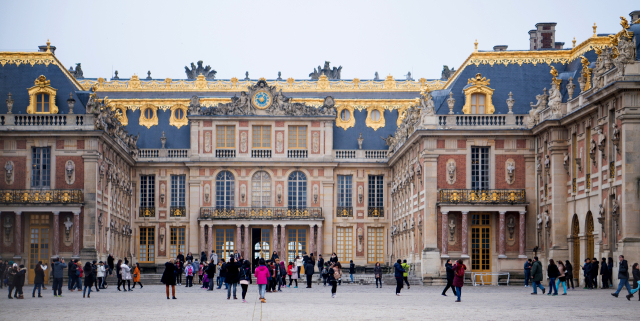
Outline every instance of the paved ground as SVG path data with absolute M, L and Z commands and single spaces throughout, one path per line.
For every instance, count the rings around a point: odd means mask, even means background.
M 166 300 L 164 286 L 149 285 L 140 290 L 137 286 L 133 292 L 117 292 L 114 287 L 96 293 L 92 291 L 91 299 L 82 299 L 82 293 L 70 293 L 64 288 L 63 298 L 54 298 L 50 289 L 44 293 L 44 298 L 31 298 L 31 288 L 25 287 L 25 300 L 8 300 L 4 291 L 4 296 L 0 296 L 0 320 L 18 319 L 23 320 L 69 320 L 70 315 L 74 319 L 95 320 L 99 319 L 116 320 L 201 320 L 215 318 L 230 320 L 325 320 L 332 317 L 342 320 L 373 320 L 377 319 L 394 320 L 520 320 L 544 319 L 561 320 L 585 319 L 596 320 L 639 320 L 640 302 L 636 296 L 630 303 L 622 296 L 617 299 L 612 297 L 609 290 L 571 290 L 567 296 L 530 295 L 531 289 L 519 286 L 483 287 L 464 286 L 463 290 L 462 303 L 454 303 L 454 296 L 442 297 L 440 287 L 413 286 L 410 290 L 404 289 L 400 298 L 394 295 L 395 287 L 389 286 L 377 290 L 374 285 L 343 285 L 338 287 L 337 299 L 330 298 L 330 287 L 316 286 L 312 289 L 298 288 L 286 288 L 283 293 L 267 294 L 267 304 L 262 304 L 258 301 L 257 286 L 251 285 L 247 297 L 248 303 L 243 304 L 238 291 L 239 300 L 226 301 L 226 291 L 218 290 L 207 292 L 198 288 L 176 287 L 177 300 Z

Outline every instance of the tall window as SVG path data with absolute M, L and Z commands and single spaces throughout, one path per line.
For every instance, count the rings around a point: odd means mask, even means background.
M 216 128 L 216 148 L 235 148 L 235 126 L 225 126 L 218 125 Z
M 185 175 L 171 175 L 171 207 L 180 207 L 185 208 L 185 179 L 186 179 Z
M 216 177 L 216 209 L 229 209 L 234 208 L 234 177 L 232 173 L 228 171 L 221 171 Z
M 471 147 L 472 157 L 471 167 L 472 181 L 472 189 L 477 190 L 489 189 L 489 147 Z
M 51 151 L 50 147 L 35 148 L 35 146 L 32 150 L 32 175 L 31 186 L 41 188 L 50 186 L 50 165 Z
M 483 94 L 472 94 L 471 97 L 471 114 L 485 114 L 485 95 Z
M 155 208 L 155 175 L 142 175 L 140 181 L 140 208 Z
M 307 188 L 306 176 L 303 172 L 297 171 L 292 173 L 291 173 L 288 179 L 288 207 L 293 209 L 306 208 Z
M 351 227 L 336 227 L 336 253 L 340 262 L 344 264 L 349 263 L 353 258 L 353 231 Z
M 264 171 L 258 171 L 253 175 L 252 180 L 252 207 L 269 207 L 271 198 L 271 181 L 270 177 L 268 173 Z
M 253 126 L 252 135 L 252 148 L 270 148 L 271 138 L 271 126 L 261 126 L 255 125 L 257 126 Z
M 50 95 L 45 93 L 39 93 L 41 94 L 37 94 L 36 109 L 36 113 L 49 113 L 50 111 Z
M 170 231 L 170 258 L 176 258 L 180 252 L 185 253 L 186 251 L 186 227 L 172 227 Z
M 368 190 L 368 207 L 383 208 L 383 175 L 370 175 L 368 183 L 369 183 Z
M 288 149 L 307 149 L 307 126 L 289 126 L 288 145 Z
M 306 249 L 306 228 L 288 228 L 288 243 L 287 247 L 288 251 L 288 261 L 293 262 L 296 256 L 302 256 Z
M 384 263 L 384 227 L 369 227 L 367 231 L 367 257 L 368 263 L 373 264 L 377 262 Z
M 139 248 L 140 262 L 154 262 L 154 249 L 155 251 L 154 243 L 155 231 L 154 227 L 141 227 L 140 229 L 139 244 Z
M 352 207 L 352 175 L 338 175 L 338 207 Z
M 233 255 L 235 247 L 234 246 L 234 228 L 229 228 L 227 229 L 216 229 L 216 252 L 218 255 L 219 259 L 221 258 L 228 262 L 228 259 Z

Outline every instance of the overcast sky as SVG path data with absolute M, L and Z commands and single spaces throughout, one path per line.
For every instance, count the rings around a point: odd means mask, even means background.
M 597 23 L 599 33 L 612 33 L 621 30 L 619 15 L 628 18 L 629 12 L 640 8 L 640 1 L 589 0 L 559 1 L 350 1 L 346 0 L 334 1 L 148 1 L 19 1 L 3 0 L 0 16 L 0 51 L 34 51 L 48 39 L 57 47 L 56 56 L 68 67 L 80 61 L 86 78 L 111 77 L 113 70 L 118 70 L 120 78 L 127 78 L 136 73 L 143 79 L 149 69 L 153 78 L 185 78 L 184 66 L 200 60 L 217 71 L 217 78 L 226 79 L 233 77 L 243 78 L 246 70 L 252 79 L 263 77 L 273 80 L 281 70 L 283 78 L 309 79 L 308 74 L 327 60 L 334 66 L 342 65 L 342 79 L 371 79 L 377 70 L 382 78 L 389 74 L 401 79 L 410 70 L 415 78 L 439 78 L 443 65 L 458 68 L 473 50 L 473 42 L 477 38 L 480 50 L 492 50 L 493 45 L 508 45 L 510 49 L 529 49 L 529 31 L 539 22 L 557 22 L 556 41 L 565 42 L 565 47 L 570 48 L 573 37 L 580 42 L 591 36 L 593 22 Z

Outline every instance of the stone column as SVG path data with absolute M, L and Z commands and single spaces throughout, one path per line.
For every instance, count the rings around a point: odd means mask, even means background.
M 468 252 L 468 213 L 470 212 L 462 212 L 461 235 L 461 239 L 462 253 L 461 257 L 463 258 L 467 258 L 469 257 Z
M 310 224 L 309 229 L 309 253 L 313 253 L 315 249 L 315 229 L 313 224 Z M 315 257 L 315 254 L 314 255 Z
M 205 246 L 204 242 L 205 238 L 205 228 L 202 224 L 200 227 L 200 231 L 199 252 L 201 252 L 205 250 Z
M 273 252 L 273 251 L 277 251 L 278 247 L 278 225 L 276 224 L 273 225 L 271 240 L 272 244 L 271 242 L 269 249 L 270 249 L 270 258 Z
M 237 224 L 236 228 L 236 232 L 234 250 L 234 254 L 235 252 L 235 250 L 241 251 L 241 225 L 239 224 Z
M 15 211 L 14 233 L 15 243 L 15 251 L 14 258 L 19 259 L 21 258 L 22 250 L 22 228 L 21 211 L 17 211 L 16 213 Z
M 209 228 L 209 239 L 208 248 L 209 258 L 213 251 L 215 239 L 213 233 L 213 226 L 214 225 L 210 224 L 208 230 Z
M 499 224 L 498 247 L 498 251 L 499 253 L 498 258 L 506 258 L 505 252 L 506 248 L 505 229 L 505 216 L 506 212 L 504 211 L 500 211 L 499 214 Z
M 79 258 L 80 250 L 80 245 L 81 241 L 80 236 L 80 228 L 79 219 L 80 211 L 78 210 L 73 212 L 74 216 L 74 222 L 73 226 L 74 230 L 73 254 L 74 259 L 75 258 Z
M 519 258 L 524 258 L 526 259 L 527 257 L 525 253 L 526 229 L 525 230 L 526 223 L 525 225 L 526 217 L 526 211 L 520 211 L 519 224 Z
M 3 238 L 2 230 L 4 230 L 0 228 L 0 244 L 2 243 L 4 239 Z M 0 210 L 0 224 L 2 221 L 2 213 Z M 0 257 L 2 257 L 1 252 L 2 254 L 2 246 L 0 246 Z M 4 280 L 0 280 L 0 282 L 4 282 Z
M 53 223 L 52 227 L 53 231 L 53 240 L 52 257 L 58 257 L 59 253 L 59 240 L 60 242 L 59 235 L 59 211 L 54 211 L 53 214 Z
M 243 256 L 247 259 L 251 260 L 252 256 L 251 247 L 251 229 L 248 224 L 245 224 L 245 252 Z
M 282 223 L 281 228 L 281 234 L 280 251 L 280 255 L 283 260 L 287 260 L 287 240 L 286 225 Z
M 323 248 L 322 249 L 323 241 L 323 229 L 322 225 L 318 225 L 317 238 L 317 251 L 318 255 L 322 254 Z
M 448 252 L 448 237 L 447 239 L 448 231 L 447 223 L 448 221 L 448 212 L 442 212 L 442 227 L 441 248 L 442 252 L 441 257 L 445 258 L 449 257 Z

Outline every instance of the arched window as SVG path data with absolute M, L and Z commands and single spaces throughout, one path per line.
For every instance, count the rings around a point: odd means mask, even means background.
M 297 171 L 290 174 L 288 180 L 288 207 L 294 209 L 302 208 L 306 208 L 307 190 L 307 185 L 305 173 Z
M 580 260 L 580 240 L 579 235 L 580 231 L 580 227 L 578 218 L 576 214 L 574 214 L 572 224 L 572 229 L 573 251 L 573 263 L 574 275 L 577 276 L 579 275 L 580 269 L 579 269 L 581 261 Z
M 341 120 L 345 122 L 348 121 L 349 121 L 350 117 L 351 117 L 350 112 L 348 109 L 343 109 L 340 114 Z
M 375 122 L 381 121 L 380 120 L 380 115 L 381 117 L 380 111 L 376 110 L 373 110 L 371 113 L 371 120 Z
M 221 171 L 216 177 L 216 209 L 230 209 L 234 208 L 234 178 L 233 174 L 228 171 Z
M 269 207 L 271 198 L 271 181 L 270 176 L 267 172 L 263 171 L 258 171 L 253 175 L 252 180 L 252 207 Z
M 471 114 L 485 114 L 485 95 L 483 94 L 472 94 L 471 97 Z

